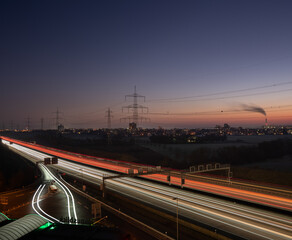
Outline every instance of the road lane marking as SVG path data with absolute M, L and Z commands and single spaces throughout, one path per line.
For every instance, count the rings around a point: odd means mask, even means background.
M 203 211 L 201 207 L 200 208 L 197 207 L 197 210 L 201 212 Z M 184 207 L 185 208 L 184 210 L 186 210 L 186 211 L 191 211 L 187 209 Z M 145 190 L 143 191 L 140 190 L 140 192 L 145 192 Z M 111 184 L 113 184 L 113 182 L 112 181 L 108 181 L 111 182 Z M 215 214 L 213 213 L 213 215 L 218 215 L 218 214 Z M 260 229 L 266 229 L 262 227 Z M 242 221 L 238 220 L 240 222 L 242 223 Z M 275 232 L 270 230 L 270 232 Z M 186 205 L 189 205 L 189 204 L 186 204 Z M 211 213 L 210 215 L 212 215 Z M 219 214 L 222 215 L 222 214 Z M 236 227 L 239 228 L 239 227 Z M 150 191 L 148 190 L 148 191 Z M 121 183 L 120 183 L 121 184 Z M 126 194 L 127 195 L 127 194 Z M 151 195 L 151 194 L 150 195 Z M 153 197 L 152 197 L 153 198 Z M 156 197 L 155 197 L 156 198 Z M 206 210 L 205 210 L 206 211 Z M 209 211 L 210 212 L 210 211 Z M 198 213 L 197 213 L 198 214 Z M 221 217 L 221 216 L 220 217 Z M 230 217 L 229 217 L 230 218 Z M 231 219 L 232 219 L 232 218 Z M 217 220 L 218 221 L 218 220 Z M 259 228 L 259 227 L 258 227 Z
M 76 220 L 76 223 L 78 220 L 76 210 L 74 197 L 73 196 L 71 192 L 64 183 L 62 183 L 59 179 L 55 177 L 45 165 L 41 164 L 41 166 L 45 168 L 49 174 L 59 185 L 63 190 L 65 193 L 67 197 L 68 210 L 69 218 L 71 219 L 71 208 L 72 206 L 73 210 L 74 216 Z M 70 198 L 71 197 L 72 205 L 71 207 L 70 204 Z M 69 198 L 69 194 L 70 196 Z M 71 224 L 70 222 L 69 224 Z

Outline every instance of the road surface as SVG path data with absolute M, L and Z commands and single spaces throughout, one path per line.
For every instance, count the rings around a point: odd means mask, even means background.
M 212 227 L 217 230 L 247 239 L 292 239 L 292 219 L 289 215 L 276 213 L 270 210 L 264 210 L 254 207 L 243 205 L 229 201 L 216 198 L 171 187 L 140 179 L 124 177 L 125 178 L 109 179 L 105 181 L 106 188 L 128 197 L 144 203 L 150 204 L 163 210 L 169 212 L 176 214 L 178 209 L 179 215 L 191 222 L 200 222 Z M 85 180 L 99 186 L 102 181 L 102 177 L 113 175 L 114 173 L 68 161 L 64 159 L 59 159 L 59 163 L 54 167 L 69 174 L 82 176 Z M 46 157 L 50 157 L 49 155 L 12 143 L 11 147 L 31 156 L 35 162 L 43 160 Z M 291 206 L 289 200 L 278 198 L 274 198 L 275 203 L 281 200 L 280 204 Z M 261 198 L 260 194 L 254 196 Z M 236 191 L 231 194 L 238 194 Z

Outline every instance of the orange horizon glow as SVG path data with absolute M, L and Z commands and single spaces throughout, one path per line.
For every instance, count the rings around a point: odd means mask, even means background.
M 283 111 L 273 111 L 267 112 L 266 116 L 259 113 L 239 112 L 218 113 L 202 115 L 177 116 L 168 115 L 162 116 L 157 117 L 156 121 L 171 124 L 186 124 L 190 125 L 191 124 L 195 126 L 202 125 L 214 126 L 217 125 L 222 125 L 226 123 L 233 127 L 240 126 L 261 126 L 265 125 L 266 118 L 268 125 L 277 125 L 283 126 L 292 125 L 292 109 L 291 112 Z

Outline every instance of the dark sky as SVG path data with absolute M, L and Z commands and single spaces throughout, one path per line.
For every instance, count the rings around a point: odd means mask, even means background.
M 177 113 L 171 117 L 162 115 L 149 115 L 151 122 L 140 126 L 189 127 L 214 126 L 226 122 L 236 125 L 259 125 L 263 122 L 261 114 L 241 111 L 241 104 L 264 107 L 273 124 L 292 124 L 291 100 L 292 84 L 291 76 L 292 72 L 292 1 L 247 0 L 243 1 L 195 1 L 149 1 L 66 1 L 58 0 L 42 1 L 12 1 L 0 2 L 0 66 L 1 92 L 0 119 L 7 128 L 12 120 L 15 127 L 25 128 L 25 119 L 29 116 L 33 127 L 40 127 L 40 118 L 44 116 L 46 128 L 51 128 L 57 107 L 63 112 L 62 121 L 66 127 L 106 127 L 105 110 L 110 106 L 114 114 L 113 127 L 128 125 L 119 121 L 120 117 L 127 116 L 122 114 L 121 107 L 131 103 L 124 101 L 124 95 L 133 93 L 135 84 L 139 93 L 146 96 L 145 106 L 149 107 L 150 113 Z M 212 114 L 206 117 L 205 112 Z

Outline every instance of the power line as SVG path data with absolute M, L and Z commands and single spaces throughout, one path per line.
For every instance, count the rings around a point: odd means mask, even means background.
M 236 93 L 250 91 L 262 89 L 275 87 L 279 86 L 290 85 L 292 84 L 292 81 L 288 82 L 286 82 L 275 84 L 268 85 L 250 88 L 240 89 L 228 91 L 199 95 L 187 96 L 183 97 L 173 98 L 155 99 L 149 100 L 147 101 L 150 102 L 167 101 L 174 102 L 195 101 L 210 100 L 215 100 L 219 99 L 232 98 L 244 96 L 250 96 L 260 94 L 266 94 L 275 93 L 283 91 L 291 91 L 292 89 L 288 89 L 272 91 L 268 92 L 260 93 L 253 93 L 246 95 L 220 97 L 216 98 L 206 98 L 205 97 L 222 95 Z M 206 99 L 191 99 L 193 98 L 204 98 Z
M 104 123 L 104 120 L 98 119 L 94 119 L 96 120 L 81 121 L 83 122 L 79 121 L 81 122 L 68 122 L 68 124 L 75 125 L 82 125 L 94 123 L 98 123 L 97 122 L 101 124 Z
M 240 109 L 219 110 L 213 111 L 194 112 L 185 112 L 181 113 L 169 112 L 151 112 L 147 113 L 150 115 L 167 116 L 183 116 L 202 115 L 212 115 L 233 114 L 241 112 L 245 112 L 247 110 L 242 109 L 238 108 Z M 267 111 L 269 108 L 268 113 L 272 112 L 283 111 L 287 111 L 291 110 L 292 105 L 278 105 L 276 106 L 272 106 L 262 107 Z
M 56 119 L 55 117 L 56 124 L 56 128 L 57 130 L 60 124 L 60 119 L 62 119 L 60 116 L 60 115 L 62 112 L 61 113 L 57 107 L 57 111 L 52 113 L 56 114 Z
M 101 108 L 99 109 L 94 111 L 82 113 L 82 115 L 80 116 L 80 113 L 76 114 L 74 114 L 68 116 L 73 118 L 77 116 L 80 118 L 80 117 L 87 118 L 88 116 L 85 115 L 91 115 L 93 116 L 100 113 L 101 112 L 103 112 L 107 110 L 107 108 Z M 123 104 L 124 103 L 123 101 L 119 101 L 119 102 L 114 103 L 109 106 L 111 109 L 115 107 Z
M 248 94 L 239 95 L 229 96 L 220 97 L 212 98 L 193 99 L 180 100 L 176 101 L 175 100 L 171 101 L 171 100 L 168 102 L 189 102 L 204 101 L 217 100 L 228 99 L 244 97 L 253 96 L 263 95 L 270 94 L 279 93 L 288 92 L 292 91 L 292 88 L 288 89 L 285 89 L 272 91 L 266 92 L 260 92 Z

